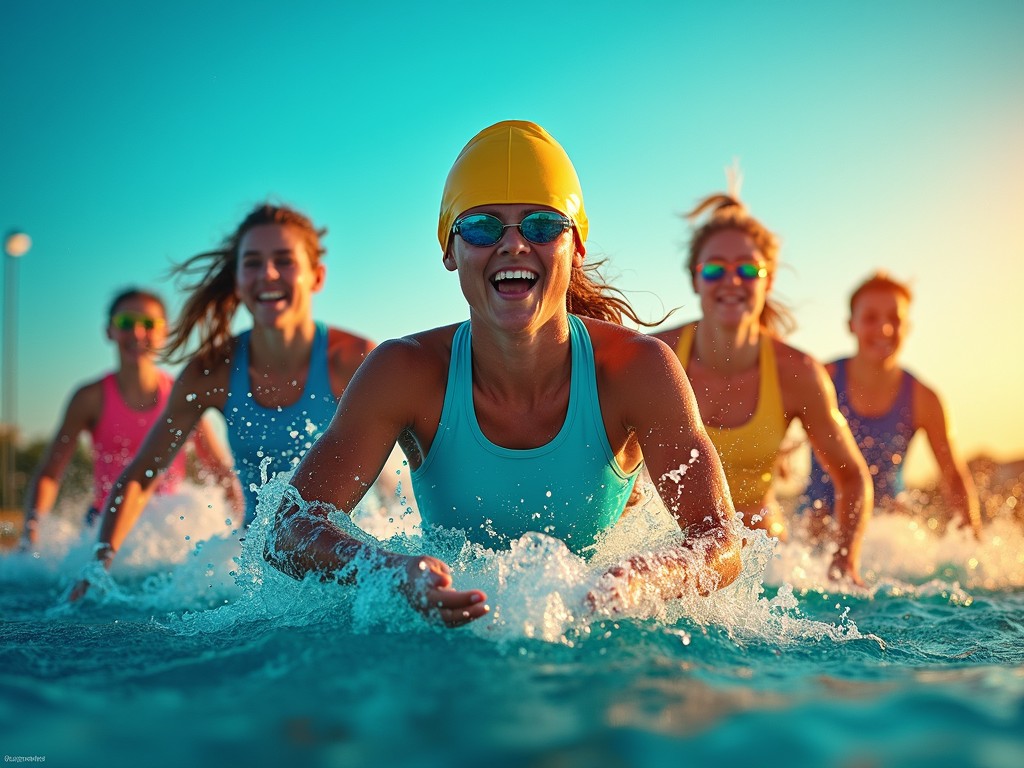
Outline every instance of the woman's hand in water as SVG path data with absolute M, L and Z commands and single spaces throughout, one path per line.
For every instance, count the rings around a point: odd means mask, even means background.
M 637 580 L 629 563 L 622 563 L 611 566 L 599 577 L 596 584 L 588 591 L 584 599 L 584 604 L 587 612 L 591 614 L 614 615 L 624 613 L 633 601 Z
M 90 582 L 86 579 L 80 579 L 72 589 L 68 597 L 68 602 L 72 603 L 76 602 L 84 596 L 90 587 Z
M 606 570 L 583 600 L 590 613 L 617 614 L 627 612 L 633 615 L 655 615 L 662 609 L 666 601 L 678 599 L 689 593 L 705 597 L 735 581 L 742 569 L 739 538 L 725 530 L 690 540 L 686 545 L 670 546 L 659 550 L 636 554 Z
M 666 600 L 680 597 L 686 589 L 690 567 L 687 559 L 674 549 L 634 555 L 626 560 L 611 566 L 598 578 L 597 582 L 584 599 L 585 606 L 592 613 L 615 615 L 625 613 L 656 613 Z
M 83 574 L 68 595 L 68 603 L 74 603 L 81 599 L 87 592 L 91 585 L 90 578 L 101 581 L 105 570 L 109 570 L 114 556 L 114 550 L 107 544 L 100 542 L 95 549 L 97 560 L 83 568 Z
M 414 608 L 427 616 L 438 616 L 447 627 L 458 627 L 486 615 L 490 609 L 485 603 L 486 595 L 480 590 L 459 591 L 452 589 L 452 580 L 449 568 L 443 561 L 427 556 L 416 556 L 405 559 L 406 581 L 402 592 Z
M 846 548 L 840 547 L 833 557 L 829 570 L 829 577 L 834 580 L 847 579 L 855 585 L 861 587 L 865 585 L 860 575 L 858 566 L 854 559 Z

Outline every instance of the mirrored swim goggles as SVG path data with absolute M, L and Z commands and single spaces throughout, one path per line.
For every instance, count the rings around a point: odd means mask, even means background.
M 127 311 L 116 313 L 111 319 L 111 325 L 121 331 L 132 331 L 137 325 L 141 325 L 144 330 L 150 331 L 163 326 L 165 322 L 163 318 L 155 317 L 137 313 Z
M 553 242 L 565 231 L 573 226 L 572 220 L 558 212 L 550 211 L 538 211 L 525 216 L 520 223 L 505 224 L 495 216 L 488 214 L 472 214 L 457 218 L 452 227 L 452 234 L 458 234 L 468 244 L 479 247 L 493 246 L 501 240 L 507 228 L 516 227 L 526 240 L 535 244 L 545 244 Z
M 714 282 L 722 279 L 728 271 L 734 272 L 742 281 L 752 281 L 767 277 L 768 271 L 764 265 L 753 261 L 730 264 L 726 264 L 719 262 L 706 262 L 698 266 L 697 273 L 705 282 Z

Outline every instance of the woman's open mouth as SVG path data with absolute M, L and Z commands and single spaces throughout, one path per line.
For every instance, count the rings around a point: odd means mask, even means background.
M 258 293 L 256 296 L 258 302 L 272 304 L 282 301 L 287 297 L 284 291 L 264 291 Z
M 499 271 L 491 278 L 490 282 L 501 295 L 516 295 L 526 293 L 537 283 L 539 276 L 536 272 L 526 269 L 509 269 Z

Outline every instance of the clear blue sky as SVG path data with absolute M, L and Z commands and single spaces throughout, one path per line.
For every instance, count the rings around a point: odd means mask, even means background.
M 114 354 L 102 335 L 104 307 L 116 290 L 131 283 L 155 287 L 180 305 L 165 277 L 168 264 L 215 245 L 254 203 L 269 198 L 294 204 L 327 228 L 329 279 L 315 306 L 318 317 L 380 340 L 468 316 L 456 279 L 442 268 L 435 232 L 441 185 L 459 149 L 477 130 L 499 119 L 530 119 L 543 125 L 566 147 L 581 177 L 591 224 L 589 255 L 610 259 L 608 274 L 649 318 L 680 305 L 675 322 L 693 318 L 697 304 L 680 269 L 687 230 L 678 215 L 704 194 L 725 188 L 724 167 L 740 159 L 745 202 L 783 238 L 783 269 L 775 288 L 794 308 L 801 327 L 790 341 L 825 360 L 853 348 L 844 326 L 849 288 L 879 266 L 912 283 L 918 295 L 905 361 L 946 396 L 964 451 L 1024 456 L 1024 418 L 1018 394 L 1024 376 L 1021 293 L 1024 279 L 1024 2 L 643 2 L 487 3 L 52 2 L 3 3 L 0 57 L 0 229 L 22 228 L 34 238 L 32 252 L 20 262 L 19 421 L 27 438 L 52 431 L 71 387 L 110 368 Z

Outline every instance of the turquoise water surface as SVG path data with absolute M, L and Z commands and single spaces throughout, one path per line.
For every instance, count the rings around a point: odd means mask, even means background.
M 479 585 L 488 592 L 492 615 L 454 632 L 430 625 L 393 596 L 393 585 L 382 578 L 357 590 L 289 579 L 266 566 L 260 557 L 265 531 L 257 522 L 243 546 L 223 510 L 201 488 L 155 503 L 122 552 L 117 566 L 77 605 L 67 606 L 65 593 L 87 564 L 93 534 L 81 535 L 73 514 L 48 519 L 40 552 L 0 555 L 0 744 L 6 757 L 44 757 L 47 765 L 156 765 L 209 764 L 627 766 L 696 765 L 919 766 L 1024 766 L 1024 537 L 1016 506 L 1019 478 L 1004 488 L 983 487 L 989 521 L 981 542 L 921 520 L 888 516 L 874 519 L 864 547 L 864 590 L 824 579 L 826 556 L 795 544 L 778 545 L 760 535 L 750 538 L 741 579 L 713 596 L 648 605 L 631 615 L 587 615 L 581 599 L 609 557 L 664 534 L 657 509 L 636 516 L 593 562 L 580 561 L 558 542 L 539 535 L 526 537 L 507 553 L 473 552 L 456 533 L 421 538 L 409 519 L 385 506 L 360 511 L 359 525 L 398 548 L 425 549 L 451 561 L 458 585 Z

